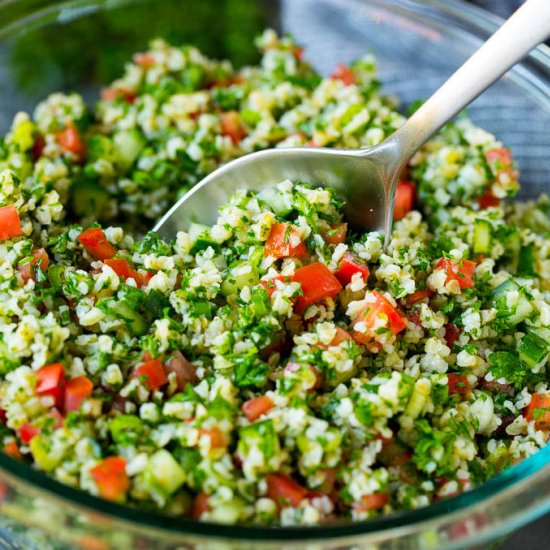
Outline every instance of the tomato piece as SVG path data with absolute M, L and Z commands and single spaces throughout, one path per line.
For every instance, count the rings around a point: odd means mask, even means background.
M 26 444 L 30 442 L 35 436 L 39 435 L 41 430 L 37 427 L 30 423 L 26 423 L 18 429 L 19 435 L 22 441 Z
M 340 327 L 336 327 L 336 334 L 331 341 L 326 345 L 319 342 L 318 347 L 325 350 L 332 346 L 336 346 L 343 342 L 347 340 L 351 340 L 353 339 L 350 333 Z
M 353 503 L 352 506 L 356 512 L 367 512 L 373 510 L 377 510 L 381 508 L 386 505 L 389 501 L 389 495 L 382 493 L 376 493 L 369 495 L 364 495 L 359 502 Z
M 120 277 L 124 277 L 125 280 L 134 279 L 138 287 L 142 286 L 147 278 L 137 271 L 133 269 L 130 263 L 126 259 L 118 258 L 108 258 L 104 260 L 104 264 L 110 267 Z M 149 277 L 149 281 L 152 276 Z
M 318 389 L 322 386 L 323 378 L 321 372 L 317 369 L 311 365 L 307 364 L 296 363 L 291 361 L 287 364 L 283 370 L 284 373 L 291 373 L 299 371 L 303 369 L 307 369 L 313 375 L 314 381 L 312 385 L 307 388 L 307 391 L 310 392 Z
M 445 325 L 445 333 L 444 337 L 447 345 L 451 350 L 461 334 L 462 330 L 458 326 L 453 323 L 449 323 Z
M 418 290 L 411 294 L 406 297 L 406 302 L 407 306 L 411 306 L 416 303 L 426 298 L 433 296 L 434 292 L 428 289 L 424 289 L 422 290 Z
M 113 501 L 123 501 L 130 486 L 130 480 L 126 472 L 126 460 L 119 456 L 111 456 L 102 460 L 90 470 L 91 475 L 102 498 Z
M 78 242 L 80 242 L 86 251 L 97 259 L 102 260 L 113 258 L 118 250 L 108 241 L 102 229 L 98 228 L 91 228 L 82 232 L 77 238 Z
M 7 422 L 7 416 L 6 411 L 2 408 L 0 406 L 0 421 L 3 425 L 4 424 Z
M 17 441 L 12 440 L 5 445 L 3 450 L 5 454 L 6 454 L 16 459 L 22 459 L 23 457 L 16 442 Z
M 346 253 L 342 259 L 338 268 L 335 273 L 336 277 L 343 286 L 345 286 L 349 284 L 356 273 L 360 274 L 362 279 L 366 281 L 371 273 L 368 266 L 356 258 L 350 253 Z
M 65 412 L 79 411 L 84 400 L 91 396 L 93 391 L 93 383 L 85 376 L 80 376 L 66 381 L 65 388 Z
M 357 81 L 354 73 L 350 67 L 340 62 L 335 68 L 330 77 L 334 80 L 339 80 L 348 86 L 352 85 L 357 83 Z
M 221 128 L 222 135 L 230 137 L 234 144 L 238 144 L 247 134 L 246 128 L 245 128 L 237 111 L 232 111 L 220 114 Z
M 293 225 L 285 223 L 276 223 L 271 226 L 270 232 L 266 241 L 264 251 L 264 256 L 272 256 L 278 259 L 282 258 L 291 257 L 301 258 L 306 254 L 307 250 L 305 245 L 301 240 L 299 232 Z
M 154 55 L 150 52 L 145 52 L 143 53 L 137 53 L 133 55 L 133 62 L 141 67 L 147 68 L 153 66 L 155 63 L 155 59 Z
M 269 396 L 264 395 L 252 398 L 244 402 L 241 408 L 242 412 L 250 422 L 253 422 L 273 408 L 274 404 L 273 400 Z
M 441 258 L 436 264 L 435 269 L 441 269 L 447 273 L 446 283 L 455 280 L 461 289 L 470 289 L 475 287 L 474 279 L 473 279 L 476 266 L 475 262 L 463 259 L 456 263 L 449 259 L 445 258 Z
M 85 145 L 81 138 L 78 130 L 72 121 L 67 123 L 65 129 L 56 133 L 56 139 L 61 148 L 65 152 L 72 153 L 81 161 L 85 156 Z
M 49 257 L 45 249 L 40 248 L 38 249 L 34 249 L 31 254 L 31 258 L 25 263 L 18 267 L 18 270 L 24 282 L 26 282 L 30 279 L 36 281 L 35 276 L 35 267 L 38 266 L 43 271 L 47 271 L 49 264 Z
M 524 411 L 524 417 L 529 421 L 535 420 L 535 428 L 538 430 L 550 429 L 550 396 L 542 394 L 536 393 L 531 395 L 531 401 Z
M 198 379 L 195 368 L 185 357 L 179 350 L 175 350 L 164 366 L 165 373 L 168 375 L 173 372 L 174 372 L 176 376 L 177 388 L 180 392 L 184 389 L 186 385 L 195 383 Z
M 226 448 L 228 446 L 229 442 L 227 434 L 217 427 L 211 428 L 203 428 L 199 429 L 199 435 L 208 437 L 210 440 L 210 449 Z
M 23 233 L 20 218 L 17 209 L 13 206 L 9 205 L 7 206 L 0 207 L 0 241 L 2 241 L 23 235 Z
M 299 268 L 295 271 L 292 280 L 301 284 L 302 295 L 297 297 L 296 302 L 296 311 L 300 312 L 310 305 L 326 298 L 334 298 L 341 290 L 342 286 L 338 280 L 325 264 L 318 262 Z
M 384 439 L 382 449 L 378 456 L 379 461 L 385 466 L 392 467 L 399 467 L 411 461 L 412 457 L 411 451 L 398 441 L 392 438 L 393 439 L 385 440 Z
M 134 92 L 127 89 L 119 88 L 108 87 L 101 90 L 101 99 L 105 101 L 113 101 L 121 98 L 129 104 L 133 104 L 135 101 L 137 96 Z
M 447 374 L 448 382 L 448 389 L 449 395 L 457 394 L 465 397 L 469 395 L 471 391 L 470 383 L 467 376 L 462 374 L 449 373 Z
M 35 389 L 35 393 L 38 395 L 49 395 L 53 397 L 55 401 L 55 406 L 61 408 L 64 402 L 64 394 L 65 378 L 63 366 L 59 363 L 53 363 L 42 367 L 36 372 L 37 382 Z
M 501 200 L 492 193 L 491 189 L 488 189 L 481 195 L 477 197 L 478 206 L 483 210 L 491 207 L 495 207 L 500 205 Z
M 348 224 L 344 222 L 336 225 L 332 226 L 330 230 L 323 234 L 324 239 L 327 244 L 334 245 L 340 244 L 345 242 L 347 234 L 347 230 Z
M 199 492 L 195 497 L 192 505 L 190 514 L 192 518 L 196 519 L 200 519 L 202 515 L 210 509 L 209 500 L 209 495 L 203 492 Z
M 292 51 L 295 57 L 298 61 L 302 60 L 304 53 L 304 48 L 299 46 L 293 46 Z
M 414 183 L 408 180 L 399 180 L 396 189 L 394 205 L 393 220 L 395 221 L 400 220 L 405 217 L 407 213 L 414 209 L 416 193 L 416 187 Z
M 407 318 L 401 315 L 399 311 L 381 294 L 377 290 L 370 293 L 370 301 L 366 306 L 364 310 L 357 315 L 354 321 L 354 328 L 356 329 L 352 336 L 359 342 L 365 344 L 371 344 L 377 342 L 383 334 L 389 332 L 394 336 L 406 328 L 407 324 Z M 357 330 L 357 323 L 364 323 L 366 331 Z
M 309 491 L 305 488 L 289 477 L 283 474 L 268 474 L 265 479 L 267 484 L 267 496 L 271 499 L 275 501 L 279 508 L 292 507 L 297 507 L 301 501 L 308 497 Z
M 134 368 L 134 376 L 141 378 L 144 377 L 147 388 L 151 391 L 157 390 L 168 382 L 167 376 L 161 362 L 157 359 L 153 359 L 142 363 L 138 365 Z
M 284 280 L 283 276 L 277 276 L 267 280 L 263 280 L 260 282 L 261 286 L 265 289 L 268 294 L 269 297 L 271 298 L 277 287 L 276 286 L 276 281 L 282 281 Z
M 510 149 L 502 147 L 486 151 L 485 152 L 485 157 L 488 165 L 496 180 L 499 181 L 503 176 L 510 180 L 516 179 L 517 173 L 513 167 L 513 161 Z
M 41 431 L 40 427 L 28 422 L 19 428 L 18 432 L 21 439 L 25 444 L 29 443 L 35 436 L 39 435 Z M 45 416 L 54 420 L 53 429 L 55 430 L 63 427 L 64 419 L 58 409 L 54 408 Z
M 322 471 L 324 475 L 324 480 L 318 489 L 321 494 L 330 495 L 334 493 L 337 480 L 338 468 L 334 467 L 335 468 L 329 468 Z
M 31 157 L 34 163 L 35 162 L 42 156 L 46 144 L 43 136 L 42 135 L 38 135 L 35 139 L 35 140 L 31 153 Z

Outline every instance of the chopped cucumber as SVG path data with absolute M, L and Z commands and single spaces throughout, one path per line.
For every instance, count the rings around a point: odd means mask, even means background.
M 54 265 L 49 267 L 47 275 L 49 281 L 52 288 L 57 289 L 61 288 L 64 280 L 64 276 L 65 268 L 59 265 Z
M 134 415 L 124 415 L 118 415 L 109 422 L 108 427 L 114 442 L 121 445 L 134 445 L 144 430 L 144 426 L 142 420 L 138 417 Z
M 534 244 L 529 245 L 521 247 L 519 252 L 517 268 L 517 274 L 521 276 L 532 277 L 536 275 L 535 265 L 535 261 Z
M 244 286 L 253 286 L 259 283 L 259 277 L 257 273 L 248 262 L 239 262 L 239 264 L 230 268 L 228 274 L 221 285 L 221 292 L 226 297 L 237 294 Z
M 127 327 L 131 335 L 136 336 L 143 335 L 147 330 L 148 325 L 145 318 L 137 311 L 133 310 L 129 304 L 123 300 L 108 299 L 109 300 L 99 303 L 98 306 L 101 310 L 123 320 L 127 323 Z
M 82 182 L 72 186 L 72 208 L 74 212 L 78 217 L 93 216 L 94 220 L 100 218 L 109 200 L 109 195 L 108 191 L 99 185 L 91 182 Z
M 498 311 L 499 316 L 505 318 L 510 326 L 516 325 L 526 319 L 533 312 L 533 307 L 525 293 L 524 289 L 513 279 L 509 279 L 493 290 L 493 302 Z M 508 292 L 517 291 L 519 295 L 516 303 L 512 307 L 508 303 Z
M 176 461 L 168 450 L 161 449 L 151 456 L 147 468 L 147 472 L 153 480 L 154 484 L 158 486 L 165 495 L 172 495 L 182 486 L 186 479 L 186 475 L 184 471 Z
M 492 234 L 492 227 L 490 222 L 482 219 L 475 220 L 473 236 L 473 249 L 476 254 L 487 254 L 491 252 Z
M 195 254 L 200 251 L 210 247 L 217 249 L 219 245 L 211 238 L 210 229 L 208 226 L 196 223 L 192 223 L 189 228 L 188 233 L 193 244 L 190 251 L 191 254 Z
M 211 521 L 228 524 L 234 524 L 238 522 L 246 506 L 245 502 L 241 498 L 235 497 L 228 501 L 218 504 L 210 511 L 209 520 Z
M 276 215 L 283 217 L 287 216 L 292 210 L 292 195 L 282 192 L 276 188 L 267 188 L 258 194 L 258 199 L 274 211 Z
M 510 265 L 510 269 L 512 272 L 516 272 L 518 264 L 518 260 L 521 247 L 521 238 L 518 231 L 515 231 L 506 236 L 504 240 L 504 244 L 505 252 L 504 258 Z
M 135 129 L 118 131 L 114 136 L 113 141 L 115 158 L 117 163 L 124 168 L 128 168 L 132 166 L 145 146 L 145 142 L 139 131 Z
M 530 367 L 535 367 L 544 361 L 548 356 L 550 344 L 538 335 L 533 332 L 528 332 L 522 339 L 519 346 L 519 359 Z
M 61 461 L 63 457 L 62 453 L 52 448 L 52 442 L 50 441 L 50 437 L 43 434 L 38 434 L 31 440 L 29 445 L 34 459 L 41 469 L 45 471 L 51 471 L 55 469 Z

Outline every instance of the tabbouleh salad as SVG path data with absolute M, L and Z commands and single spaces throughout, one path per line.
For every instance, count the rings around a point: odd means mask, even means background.
M 365 57 L 323 78 L 312 69 L 293 40 L 268 31 L 257 41 L 263 55 L 260 64 L 234 71 L 229 62 L 209 60 L 193 47 L 175 48 L 158 39 L 147 52 L 138 54 L 91 111 L 79 95 L 55 93 L 37 106 L 33 116 L 17 114 L 10 132 L 0 141 L 0 434 L 3 451 L 66 484 L 140 509 L 216 522 L 291 525 L 365 519 L 398 510 L 417 508 L 468 490 L 546 445 L 550 423 L 548 360 L 550 345 L 550 205 L 547 197 L 530 203 L 502 202 L 519 190 L 518 177 L 509 149 L 464 117 L 448 125 L 414 156 L 398 187 L 393 234 L 385 252 L 380 233 L 353 234 L 346 225 L 341 197 L 314 182 L 286 182 L 259 194 L 240 191 L 221 210 L 213 227 L 194 225 L 168 243 L 145 230 L 180 194 L 222 163 L 260 148 L 305 145 L 359 147 L 378 144 L 404 121 L 393 99 L 380 94 L 374 58 Z

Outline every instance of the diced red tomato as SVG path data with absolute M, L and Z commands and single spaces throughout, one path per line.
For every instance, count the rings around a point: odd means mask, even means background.
M 35 436 L 39 435 L 41 431 L 40 427 L 28 422 L 18 429 L 19 435 L 22 441 L 26 444 L 30 442 Z M 53 427 L 54 430 L 58 429 L 62 427 L 64 422 L 64 418 L 63 417 L 57 408 L 54 408 L 45 416 L 54 420 Z
M 336 245 L 345 242 L 347 233 L 348 223 L 341 223 L 331 227 L 323 236 L 326 243 L 332 245 Z
M 243 413 L 249 421 L 253 422 L 273 408 L 274 404 L 273 400 L 269 397 L 265 395 L 252 398 L 244 402 L 241 409 Z
M 17 268 L 24 282 L 26 282 L 30 279 L 36 281 L 35 276 L 35 267 L 38 266 L 43 271 L 47 271 L 49 264 L 49 257 L 45 249 L 39 248 L 32 251 L 30 259 Z
M 357 81 L 354 73 L 350 67 L 340 62 L 335 68 L 331 76 L 332 79 L 341 81 L 346 85 L 352 85 L 357 83 Z
M 297 507 L 301 501 L 308 497 L 309 491 L 305 488 L 289 477 L 283 474 L 269 474 L 266 476 L 267 490 L 267 496 L 276 502 L 276 503 L 280 508 L 291 507 Z
M 378 456 L 378 458 L 384 466 L 392 467 L 396 467 L 396 468 L 408 463 L 412 458 L 412 453 L 404 445 L 392 438 L 388 440 L 383 440 L 383 444 L 382 449 Z
M 93 383 L 85 376 L 80 376 L 66 381 L 65 388 L 65 412 L 79 411 L 84 400 L 91 396 L 93 391 Z
M 445 325 L 445 335 L 444 335 L 446 342 L 447 346 L 452 350 L 453 347 L 461 334 L 462 330 L 458 326 L 453 323 L 449 323 Z
M 133 58 L 133 62 L 141 67 L 148 68 L 155 64 L 155 60 L 154 55 L 150 52 L 145 52 L 143 53 L 138 53 L 134 54 Z
M 465 397 L 469 395 L 471 391 L 470 383 L 467 376 L 462 374 L 449 373 L 447 374 L 448 382 L 448 389 L 449 395 L 457 394 Z
M 73 122 L 68 122 L 64 130 L 61 131 L 56 134 L 56 139 L 62 150 L 76 155 L 79 160 L 84 159 L 86 150 L 85 149 L 85 145 L 81 138 L 79 133 Z
M 406 302 L 409 307 L 418 302 L 426 298 L 430 298 L 434 293 L 434 292 L 428 289 L 424 289 L 422 290 L 418 290 L 406 297 Z
M 157 359 L 152 359 L 154 360 L 147 361 L 138 365 L 134 369 L 134 376 L 141 378 L 144 377 L 145 383 L 149 390 L 154 391 L 165 385 L 168 381 L 165 371 L 161 362 Z
M 359 513 L 363 512 L 367 512 L 373 510 L 377 510 L 381 508 L 386 505 L 389 501 L 389 495 L 382 493 L 376 493 L 369 495 L 364 495 L 359 502 L 357 502 L 352 505 L 355 511 Z
M 306 254 L 307 250 L 305 245 L 301 239 L 297 229 L 293 225 L 284 223 L 277 223 L 272 225 L 271 229 L 264 248 L 264 256 L 272 256 L 276 258 L 296 257 L 301 258 Z
M 17 459 L 22 459 L 23 457 L 16 442 L 17 441 L 12 440 L 5 445 L 3 450 L 5 454 Z
M 475 287 L 474 278 L 474 274 L 476 266 L 475 262 L 463 259 L 456 263 L 449 259 L 445 258 L 441 258 L 437 263 L 435 267 L 437 269 L 441 269 L 447 273 L 446 283 L 455 280 L 461 289 L 470 289 Z
M 338 268 L 335 273 L 336 277 L 343 286 L 345 286 L 349 284 L 356 273 L 360 274 L 361 278 L 366 281 L 370 274 L 368 266 L 356 258 L 351 253 L 346 253 L 342 259 Z
M 326 298 L 334 298 L 341 290 L 342 286 L 338 280 L 325 264 L 318 262 L 299 268 L 295 271 L 292 280 L 301 284 L 302 295 L 297 297 L 296 302 L 296 311 L 300 312 L 310 305 Z
M 22 441 L 26 444 L 30 442 L 33 438 L 39 434 L 41 430 L 37 427 L 30 423 L 26 423 L 19 428 L 19 435 Z
M 6 206 L 0 207 L 0 241 L 2 241 L 23 235 L 21 223 L 17 209 L 13 206 L 10 205 Z
M 234 144 L 239 143 L 247 134 L 246 128 L 244 126 L 238 112 L 234 111 L 220 114 L 221 119 L 222 135 L 230 137 Z
M 340 327 L 336 327 L 336 334 L 329 344 L 327 345 L 320 343 L 317 345 L 322 349 L 328 349 L 329 347 L 336 346 L 343 342 L 347 340 L 353 340 L 352 336 L 345 330 Z
M 290 373 L 298 371 L 302 369 L 307 369 L 313 374 L 314 378 L 314 382 L 306 391 L 313 391 L 320 388 L 323 382 L 323 378 L 321 372 L 317 369 L 311 365 L 307 364 L 303 364 L 294 362 L 289 362 L 282 371 L 285 373 Z
M 100 495 L 103 499 L 114 501 L 123 501 L 130 486 L 130 480 L 126 472 L 126 463 L 125 459 L 119 456 L 111 456 L 104 459 L 91 469 L 90 472 L 95 482 Z
M 550 396 L 542 394 L 537 393 L 532 394 L 530 403 L 524 411 L 524 417 L 529 421 L 535 420 L 535 428 L 538 430 L 546 430 L 550 428 Z
M 491 207 L 495 207 L 500 205 L 501 200 L 493 194 L 489 188 L 485 193 L 477 197 L 478 206 L 483 210 Z
M 292 50 L 294 55 L 298 61 L 302 60 L 304 53 L 304 48 L 298 46 L 294 46 Z
M 217 427 L 207 428 L 209 429 L 203 428 L 199 429 L 199 435 L 208 437 L 210 440 L 210 448 L 213 449 L 225 448 L 228 446 L 229 442 L 227 434 Z
M 195 367 L 191 364 L 179 350 L 176 350 L 172 352 L 171 356 L 165 364 L 164 369 L 167 376 L 173 372 L 176 376 L 177 390 L 182 391 L 187 384 L 192 384 L 198 380 Z
M 99 228 L 91 228 L 82 232 L 77 238 L 77 239 L 88 253 L 97 259 L 102 260 L 113 258 L 118 250 L 107 240 L 103 231 Z
M 409 212 L 414 209 L 416 193 L 416 187 L 413 182 L 406 180 L 399 180 L 397 185 L 394 206 L 393 219 L 394 221 L 401 220 Z
M 202 492 L 197 494 L 193 502 L 190 514 L 192 518 L 196 519 L 200 519 L 204 513 L 210 509 L 209 501 L 209 497 L 206 493 Z
M 4 424 L 7 422 L 7 415 L 5 410 L 4 409 L 0 407 L 0 422 Z
M 366 327 L 366 332 L 356 330 L 352 335 L 356 341 L 365 344 L 371 344 L 379 340 L 381 335 L 388 331 L 394 336 L 406 328 L 407 324 L 407 318 L 400 313 L 383 295 L 374 290 L 370 295 L 371 302 L 367 304 L 364 310 L 356 316 L 354 323 L 354 327 L 360 322 L 364 323 Z
M 105 101 L 113 101 L 120 98 L 124 99 L 125 103 L 132 104 L 136 101 L 136 93 L 128 89 L 108 87 L 101 90 L 101 99 Z
M 118 258 L 108 258 L 104 260 L 105 265 L 109 266 L 120 277 L 124 277 L 125 280 L 134 279 L 138 287 L 139 287 L 146 283 L 152 277 L 146 277 L 136 270 L 134 270 L 130 264 L 126 259 Z
M 55 406 L 61 408 L 64 402 L 64 397 L 65 377 L 63 367 L 60 363 L 53 363 L 42 367 L 36 372 L 37 380 L 35 391 L 37 395 L 49 395 L 53 397 L 55 401 Z
M 269 298 L 270 296 L 270 299 L 276 289 L 276 281 L 282 281 L 285 279 L 281 276 L 277 276 L 273 278 L 268 280 L 262 280 L 261 282 L 261 286 L 265 289 L 268 294 Z
M 495 177 L 495 180 L 499 181 L 504 176 L 508 179 L 513 180 L 517 178 L 517 173 L 513 166 L 513 162 L 510 149 L 503 147 L 494 149 L 485 152 L 485 157 L 490 168 Z

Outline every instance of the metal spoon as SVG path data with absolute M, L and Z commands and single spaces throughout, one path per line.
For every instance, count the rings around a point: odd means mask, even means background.
M 357 150 L 301 147 L 272 149 L 246 155 L 219 168 L 205 178 L 177 202 L 156 225 L 154 229 L 164 239 L 173 239 L 178 231 L 188 229 L 190 222 L 215 223 L 219 206 L 225 203 L 236 190 L 243 188 L 260 191 L 286 180 L 297 181 L 332 187 L 346 199 L 346 219 L 354 228 L 384 231 L 388 242 L 392 224 L 394 196 L 399 174 L 413 155 L 431 136 L 531 50 L 550 35 L 550 0 L 527 0 L 477 52 L 445 82 L 441 88 L 426 102 L 393 134 L 378 146 Z

